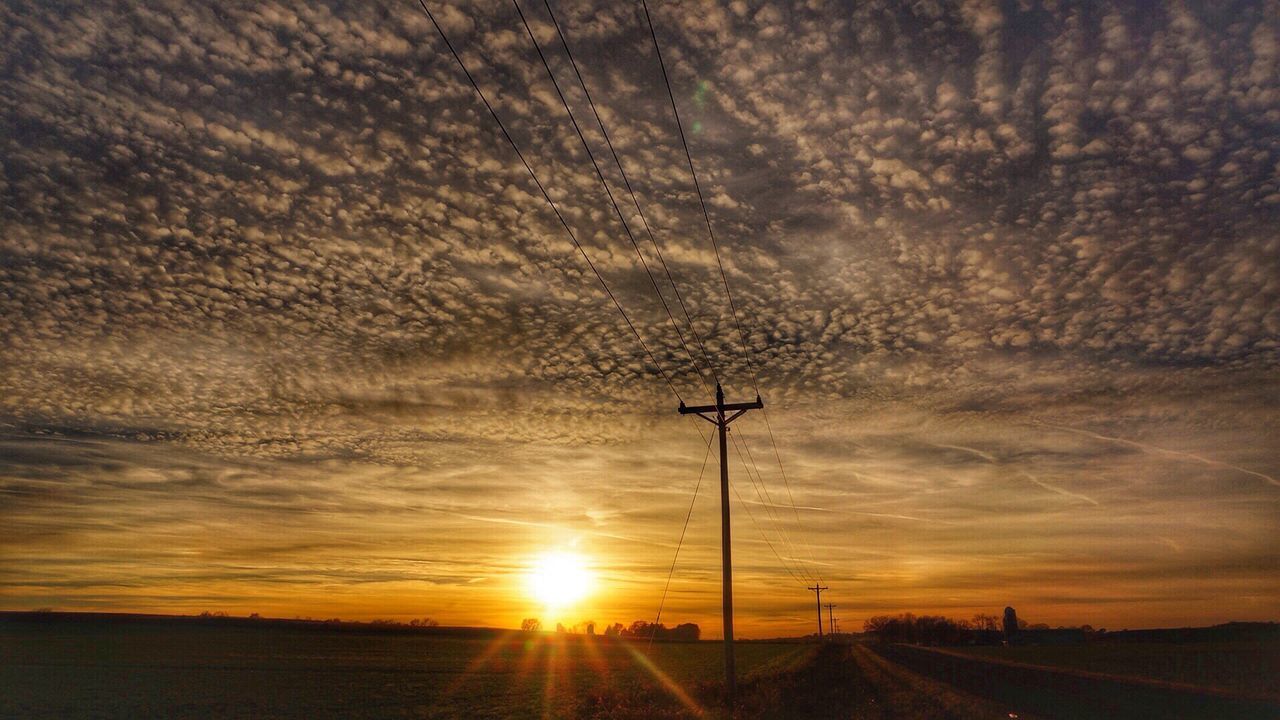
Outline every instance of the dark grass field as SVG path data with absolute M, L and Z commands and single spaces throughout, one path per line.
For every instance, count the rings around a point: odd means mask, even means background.
M 722 716 L 721 645 L 715 642 L 646 644 L 570 635 L 453 629 L 413 632 L 266 622 L 64 617 L 0 616 L 0 718 L 677 718 Z M 813 643 L 740 643 L 736 649 L 741 680 L 735 718 L 861 718 L 867 720 L 955 720 L 1101 717 L 1280 718 L 1271 702 L 1237 704 L 1213 695 L 1201 706 L 1159 691 L 1115 704 L 1107 694 L 1130 691 L 1097 679 L 1076 678 L 1065 685 L 1039 669 L 992 671 L 984 661 L 915 648 Z M 1014 648 L 1019 660 L 1087 667 L 1187 678 L 1150 658 L 1180 652 L 1186 667 L 1196 667 L 1195 654 L 1226 667 L 1233 680 L 1221 692 L 1261 682 L 1273 659 L 1246 648 L 1202 648 L 1174 645 L 1143 649 L 1135 646 L 1088 658 L 1087 648 Z M 1236 677 L 1230 667 L 1246 668 L 1251 679 Z M 975 654 L 998 654 L 995 648 Z
M 7 717 L 208 717 L 405 717 L 426 718 L 479 717 L 508 718 L 592 716 L 611 708 L 617 711 L 643 710 L 661 714 L 695 714 L 721 676 L 722 647 L 717 643 L 636 643 L 558 634 L 485 631 L 417 633 L 366 632 L 186 621 L 71 620 L 54 622 L 7 619 L 0 621 L 0 715 Z M 784 670 L 813 654 L 812 645 L 744 643 L 737 649 L 738 667 L 745 677 Z

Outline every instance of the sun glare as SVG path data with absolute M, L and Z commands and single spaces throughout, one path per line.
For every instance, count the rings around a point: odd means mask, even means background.
M 533 597 L 545 606 L 551 608 L 561 608 L 577 602 L 586 597 L 592 591 L 593 577 L 586 559 L 576 554 L 559 552 L 545 554 L 538 558 L 531 568 L 528 578 L 528 588 Z

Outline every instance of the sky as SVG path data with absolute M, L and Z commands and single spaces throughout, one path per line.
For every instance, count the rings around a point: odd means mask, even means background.
M 712 377 L 699 351 L 686 355 L 510 2 L 427 2 L 662 369 L 647 357 L 415 2 L 185 3 L 151 2 L 7 3 L 0 10 L 0 403 L 0 608 L 404 619 L 429 616 L 445 624 L 517 627 L 522 618 L 626 623 L 654 619 L 690 503 L 694 503 L 661 617 L 719 635 L 719 503 L 715 452 L 699 480 L 711 426 L 677 414 L 677 402 L 706 403 Z M 997 614 L 1008 604 L 1029 622 L 1131 629 L 1280 618 L 1280 2 L 649 2 L 745 343 L 740 342 L 640 5 L 556 0 L 552 5 L 699 337 L 731 401 L 765 400 L 733 425 L 730 459 L 737 634 L 753 638 L 813 632 L 815 580 L 847 630 L 880 613 Z M 522 8 L 686 339 L 693 337 L 540 0 L 522 0 Z M 555 551 L 584 557 L 596 579 L 589 597 L 570 608 L 541 608 L 527 589 L 527 569 Z

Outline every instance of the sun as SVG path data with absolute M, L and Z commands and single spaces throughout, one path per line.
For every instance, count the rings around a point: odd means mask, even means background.
M 557 609 L 571 605 L 585 598 L 593 590 L 594 578 L 587 560 L 580 555 L 563 552 L 551 552 L 542 555 L 534 561 L 530 569 L 527 582 L 529 592 L 538 601 L 548 608 Z

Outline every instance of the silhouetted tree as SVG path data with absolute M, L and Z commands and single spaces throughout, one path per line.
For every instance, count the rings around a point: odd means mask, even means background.
M 997 616 L 983 613 L 978 613 L 973 616 L 971 622 L 973 629 L 983 631 L 995 631 L 999 630 L 999 619 Z
M 542 628 L 541 622 L 535 618 L 527 618 L 522 620 L 521 627 L 521 631 L 535 632 L 540 631 Z
M 872 635 L 879 641 L 886 642 L 937 645 L 955 645 L 968 643 L 972 637 L 970 625 L 964 621 L 956 621 L 940 616 L 923 616 L 917 617 L 910 613 L 905 613 L 897 616 L 877 616 L 867 619 L 864 623 L 864 631 Z
M 617 634 L 623 637 L 647 640 L 651 637 L 656 640 L 694 641 L 700 639 L 700 627 L 693 623 L 684 623 L 668 629 L 663 623 L 652 624 L 642 620 L 636 620 L 628 628 L 615 624 L 610 630 L 617 628 Z
M 687 641 L 697 641 L 700 637 L 700 628 L 697 624 L 691 623 L 682 623 L 669 631 L 668 636 L 671 639 Z

